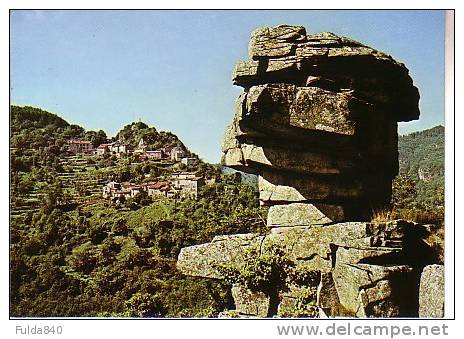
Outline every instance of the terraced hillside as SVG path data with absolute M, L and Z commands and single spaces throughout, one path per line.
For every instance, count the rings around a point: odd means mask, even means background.
M 91 154 L 82 154 L 70 155 L 67 151 L 69 139 L 78 138 L 89 140 L 96 146 L 106 139 L 106 134 L 102 131 L 85 131 L 82 127 L 68 123 L 54 114 L 32 107 L 11 106 L 11 133 L 10 146 L 11 174 L 10 197 L 11 217 L 24 216 L 39 209 L 47 203 L 65 209 L 69 209 L 102 201 L 101 193 L 103 185 L 110 180 L 141 182 L 161 178 L 176 170 L 186 170 L 180 163 L 166 159 L 138 161 L 135 157 L 125 154 L 118 156 L 114 154 L 95 155 Z M 118 135 L 128 140 L 133 148 L 141 138 L 148 147 L 153 149 L 178 145 L 188 156 L 193 155 L 176 136 L 169 132 L 159 132 L 154 128 L 140 122 L 125 126 Z M 207 169 L 208 165 L 200 161 L 190 170 L 201 171 Z

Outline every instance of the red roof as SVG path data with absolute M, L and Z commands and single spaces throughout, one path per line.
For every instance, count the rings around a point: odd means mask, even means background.
M 158 182 L 153 183 L 149 183 L 148 182 L 147 187 L 154 189 L 161 189 L 165 188 L 169 186 L 169 184 L 168 182 L 160 181 Z
M 109 144 L 101 144 L 96 148 L 104 148 L 109 147 L 107 146 L 111 144 Z
M 85 140 L 69 140 L 68 143 L 79 144 L 89 144 L 92 142 Z

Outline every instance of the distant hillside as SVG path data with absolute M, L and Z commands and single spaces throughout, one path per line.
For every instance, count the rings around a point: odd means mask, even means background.
M 66 141 L 71 138 L 83 138 L 92 141 L 95 145 L 106 140 L 106 136 L 105 132 L 101 130 L 97 132 L 93 131 L 87 131 L 79 125 L 71 124 L 55 114 L 46 111 L 39 108 L 28 106 L 13 106 L 11 108 L 11 124 L 10 128 L 11 134 L 11 147 L 21 149 L 36 149 L 50 147 L 55 149 L 53 153 L 57 154 L 65 150 Z
M 11 106 L 11 129 L 12 133 L 16 133 L 21 131 L 25 129 L 34 128 L 45 128 L 50 126 L 56 128 L 66 128 L 70 124 L 63 119 L 52 113 L 50 113 L 39 108 L 28 106 L 20 107 L 22 106 Z
M 46 172 L 50 173 L 51 169 L 55 169 L 59 172 L 63 171 L 60 165 L 67 153 L 69 139 L 78 138 L 91 141 L 95 147 L 107 141 L 107 135 L 103 130 L 95 131 L 86 130 L 81 126 L 69 123 L 57 115 L 38 108 L 27 106 L 16 106 L 12 105 L 10 113 L 10 145 L 11 149 L 10 154 L 12 175 L 18 172 L 28 173 L 33 170 L 47 167 Z M 162 131 L 157 131 L 155 127 L 150 127 L 142 122 L 134 122 L 123 127 L 113 139 L 113 141 L 120 141 L 136 147 L 142 139 L 147 150 L 154 150 L 163 149 L 168 152 L 173 148 L 177 146 L 181 148 L 187 156 L 195 156 L 174 133 Z M 195 168 L 207 177 L 211 177 L 212 168 L 201 160 Z M 176 165 L 172 170 L 179 170 Z
M 92 141 L 95 147 L 106 141 L 107 135 L 103 130 L 97 131 L 87 131 L 80 126 L 69 123 L 57 115 L 38 108 L 27 106 L 13 106 L 11 108 L 11 147 L 22 149 L 35 149 L 49 147 L 58 147 L 62 151 L 65 149 L 66 141 L 71 138 L 81 138 Z M 135 148 L 142 138 L 148 150 L 152 150 L 164 148 L 168 149 L 178 146 L 182 148 L 184 152 L 191 155 L 191 153 L 181 140 L 174 134 L 170 132 L 160 131 L 158 132 L 155 127 L 150 127 L 142 122 L 134 122 L 123 127 L 113 139 L 119 141 L 129 144 Z
M 416 183 L 417 195 L 417 199 L 421 202 L 429 202 L 434 203 L 437 201 L 437 197 L 442 198 L 444 193 L 444 158 L 445 134 L 443 126 L 436 126 L 436 127 L 426 130 L 399 137 L 398 147 L 399 149 L 399 160 L 400 174 L 407 175 Z

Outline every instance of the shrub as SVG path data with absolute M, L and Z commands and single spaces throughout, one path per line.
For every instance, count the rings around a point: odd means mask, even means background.
M 243 259 L 235 261 L 229 264 L 221 265 L 218 268 L 229 284 L 240 284 L 253 291 L 258 292 L 262 292 L 269 297 L 269 307 L 267 315 L 269 317 L 277 314 L 277 309 L 280 302 L 279 292 L 283 291 L 289 291 L 292 287 L 292 295 L 296 296 L 296 305 L 291 315 L 295 316 L 317 316 L 317 311 L 315 303 L 316 299 L 316 288 L 320 280 L 320 273 L 297 266 L 295 262 L 290 258 L 285 249 L 273 244 L 266 244 L 259 248 L 253 247 L 244 251 Z
M 138 293 L 133 294 L 130 299 L 126 301 L 125 305 L 126 309 L 126 313 L 130 316 L 137 317 L 152 317 L 159 316 L 163 313 L 163 309 L 158 297 L 154 295 L 146 293 Z

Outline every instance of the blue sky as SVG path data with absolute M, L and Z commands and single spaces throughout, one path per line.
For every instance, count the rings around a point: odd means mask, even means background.
M 234 64 L 240 59 L 246 59 L 250 33 L 258 26 L 284 24 L 304 25 L 309 33 L 329 31 L 350 37 L 391 55 L 397 60 L 404 62 L 421 94 L 421 116 L 420 121 L 400 124 L 400 134 L 444 124 L 444 11 L 317 11 L 313 10 L 297 11 L 261 11 L 12 11 L 11 16 L 11 103 L 16 104 L 37 106 L 57 114 L 72 123 L 76 123 L 87 129 L 104 129 L 110 137 L 126 124 L 139 119 L 161 130 L 168 130 L 178 135 L 191 150 L 207 161 L 218 162 L 220 158 L 220 146 L 225 128 L 232 118 L 235 98 L 243 89 L 232 85 L 230 77 Z

